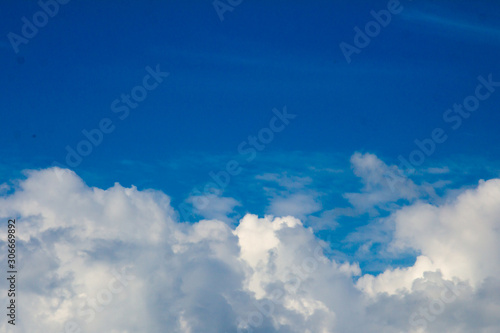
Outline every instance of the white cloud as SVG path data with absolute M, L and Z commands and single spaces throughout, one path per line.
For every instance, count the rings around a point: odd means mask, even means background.
M 271 214 L 278 216 L 291 215 L 303 219 L 308 215 L 318 211 L 322 208 L 321 204 L 312 194 L 300 193 L 296 193 L 290 195 L 274 197 L 271 201 L 268 211 Z
M 397 249 L 410 248 L 419 251 L 429 264 L 419 269 L 421 273 L 431 268 L 440 269 L 446 279 L 458 278 L 467 281 L 476 286 L 489 276 L 500 276 L 500 179 L 494 179 L 486 182 L 481 181 L 476 189 L 465 191 L 454 200 L 439 207 L 423 203 L 418 203 L 400 210 L 394 214 L 395 230 L 395 237 L 392 246 Z
M 308 219 L 309 215 L 321 210 L 322 206 L 318 198 L 320 194 L 313 190 L 306 188 L 314 181 L 309 177 L 289 176 L 286 172 L 282 174 L 270 173 L 255 176 L 256 180 L 263 180 L 271 183 L 269 187 L 262 187 L 269 196 L 269 205 L 266 210 L 270 215 L 283 216 L 290 215 L 298 218 L 302 220 Z M 279 188 L 274 185 L 277 184 Z
M 388 270 L 377 276 L 366 275 L 359 279 L 357 284 L 360 289 L 374 297 L 383 293 L 408 299 L 418 294 L 434 300 L 429 304 L 415 308 L 415 312 L 410 316 L 415 327 L 428 328 L 422 332 L 437 332 L 453 308 L 461 316 L 453 318 L 457 332 L 492 332 L 500 328 L 498 320 L 491 319 L 500 317 L 500 298 L 495 290 L 489 288 L 499 283 L 500 261 L 500 179 L 494 179 L 486 182 L 481 181 L 477 188 L 466 191 L 451 201 L 440 206 L 435 206 L 420 202 L 397 211 L 391 217 L 395 225 L 394 239 L 391 244 L 393 251 L 415 250 L 421 253 L 412 267 Z M 422 286 L 431 282 L 440 286 L 436 295 Z M 485 318 L 483 311 L 487 312 L 486 321 L 478 322 L 466 312 L 478 312 L 481 318 Z M 483 292 L 494 292 L 498 297 L 486 301 Z M 446 294 L 445 284 L 456 290 L 455 297 Z M 453 297 L 453 302 L 445 302 Z M 483 310 L 471 310 L 475 307 Z
M 219 219 L 213 218 L 192 224 L 179 222 L 178 213 L 171 208 L 169 197 L 159 191 L 125 188 L 117 184 L 106 190 L 88 187 L 74 172 L 60 173 L 60 182 L 55 168 L 30 172 L 11 192 L 0 197 L 0 216 L 3 220 L 16 216 L 20 275 L 19 320 L 15 328 L 21 332 L 64 332 L 64 325 L 78 324 L 81 332 L 207 332 L 389 332 L 498 332 L 500 328 L 499 234 L 500 208 L 500 179 L 483 182 L 477 187 L 440 206 L 417 202 L 393 212 L 389 219 L 394 225 L 393 251 L 417 251 L 421 256 L 412 267 L 391 269 L 377 276 L 363 275 L 357 263 L 339 262 L 323 257 L 321 244 L 294 214 L 299 214 L 290 204 L 281 206 L 281 217 L 245 215 L 234 229 Z M 384 193 L 379 173 L 372 171 L 386 168 L 374 156 L 356 156 L 356 172 L 366 180 L 364 194 L 375 191 L 378 197 Z M 0 230 L 0 261 L 6 262 L 6 229 Z M 412 184 L 395 196 L 413 197 Z M 7 302 L 5 284 L 0 286 L 0 305 Z M 7 324 L 3 320 L 0 331 L 7 331 Z M 222 207 L 234 205 L 225 201 Z M 371 201 L 378 204 L 387 199 Z
M 227 197 L 222 197 L 218 195 L 214 194 L 207 194 L 205 195 L 191 196 L 185 201 L 192 205 L 195 213 L 207 219 L 216 219 L 230 223 L 232 219 L 227 216 L 234 212 L 234 208 L 242 205 L 238 201 L 233 198 Z
M 434 188 L 440 187 L 439 183 L 432 185 L 426 182 L 416 185 L 414 181 L 405 175 L 404 172 L 395 165 L 389 166 L 373 154 L 368 153 L 362 154 L 357 152 L 351 156 L 351 163 L 354 174 L 359 177 L 364 185 L 360 192 L 344 194 L 344 197 L 360 212 L 369 212 L 376 215 L 376 208 L 391 211 L 401 207 L 397 202 L 401 200 L 411 203 L 417 199 L 427 197 L 433 199 L 438 199 Z
M 362 154 L 356 152 L 351 158 L 352 169 L 356 176 L 361 177 L 364 186 L 360 193 L 347 193 L 345 196 L 353 206 L 362 211 L 369 211 L 376 207 L 385 208 L 387 203 L 391 203 L 401 199 L 412 200 L 420 196 L 418 187 L 409 179 L 403 176 L 403 173 L 395 166 L 390 167 L 374 155 L 369 153 Z

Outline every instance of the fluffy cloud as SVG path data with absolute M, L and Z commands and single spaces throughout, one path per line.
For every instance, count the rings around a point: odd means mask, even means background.
M 25 180 L 17 181 L 9 192 L 0 197 L 0 217 L 5 220 L 16 216 L 20 273 L 17 329 L 21 332 L 165 332 L 321 332 L 477 332 L 490 333 L 500 331 L 499 257 L 500 180 L 487 181 L 439 207 L 417 201 L 392 213 L 386 220 L 394 225 L 394 236 L 389 245 L 393 251 L 420 253 L 414 266 L 388 269 L 377 276 L 363 275 L 357 263 L 343 262 L 323 256 L 323 243 L 291 213 L 280 212 L 282 217 L 245 215 L 234 229 L 217 217 L 194 223 L 181 223 L 178 214 L 170 205 L 170 198 L 159 191 L 125 188 L 117 184 L 106 190 L 89 187 L 73 172 L 53 168 L 28 173 Z M 385 169 L 374 156 L 355 156 L 356 172 L 366 180 L 363 196 L 373 190 L 380 195 L 380 175 L 367 169 Z M 0 232 L 0 261 L 6 262 L 6 231 L 4 227 Z M 417 190 L 411 187 L 394 196 L 412 198 Z M 0 287 L 0 303 L 7 304 L 6 289 L 3 283 Z M 218 213 L 225 212 L 236 203 L 225 200 Z M 7 331 L 8 324 L 3 321 L 0 330 Z
M 395 224 L 395 237 L 391 244 L 394 250 L 412 249 L 421 253 L 414 266 L 408 269 L 399 269 L 386 272 L 375 279 L 376 283 L 375 290 L 388 292 L 392 293 L 399 288 L 411 289 L 411 284 L 417 277 L 422 277 L 424 272 L 440 270 L 445 278 L 450 279 L 457 278 L 477 286 L 490 276 L 500 276 L 500 179 L 494 179 L 487 181 L 481 181 L 477 188 L 465 191 L 454 200 L 439 207 L 420 202 L 397 211 L 391 218 Z

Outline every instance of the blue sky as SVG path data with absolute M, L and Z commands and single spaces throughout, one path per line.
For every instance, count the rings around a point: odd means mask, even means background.
M 295 216 L 319 238 L 329 242 L 329 258 L 359 264 L 364 273 L 378 274 L 390 267 L 411 267 L 422 249 L 390 252 L 395 227 L 386 225 L 386 219 L 414 203 L 445 204 L 480 182 L 500 176 L 500 112 L 500 19 L 499 1 L 421 1 L 401 0 L 389 22 L 347 59 L 339 44 L 355 45 L 356 26 L 363 30 L 374 18 L 371 11 L 387 10 L 389 1 L 239 1 L 220 17 L 212 1 L 73 1 L 59 5 L 58 11 L 25 43 L 13 46 L 12 33 L 22 36 L 23 16 L 33 23 L 33 15 L 42 9 L 36 1 L 6 1 L 2 4 L 1 49 L 3 104 L 0 125 L 0 184 L 5 195 L 15 194 L 15 184 L 29 176 L 21 172 L 26 169 L 43 170 L 56 164 L 73 170 L 88 186 L 107 189 L 118 183 L 125 188 L 135 186 L 141 191 L 154 188 L 168 195 L 178 220 L 194 223 L 202 219 L 217 219 L 236 229 L 245 214 Z M 111 130 L 96 139 L 99 143 L 75 165 L 67 165 L 67 147 L 76 151 L 83 140 L 88 140 L 82 131 L 96 132 L 104 121 Z M 209 172 L 220 173 L 231 160 L 242 169 L 214 194 L 203 189 L 213 180 Z M 253 153 L 243 149 L 251 147 L 249 136 L 257 136 L 277 117 L 284 130 L 272 131 L 272 138 Z M 454 105 L 477 100 L 477 89 L 484 95 L 473 112 L 448 112 Z M 134 91 L 148 91 L 142 101 L 127 107 L 121 97 Z M 401 165 L 400 155 L 409 161 L 414 153 L 425 158 L 411 173 Z M 386 180 L 395 174 L 402 178 L 393 189 Z M 208 206 L 196 207 L 200 196 L 210 200 Z M 286 122 L 278 118 L 283 112 L 293 115 Z M 169 73 L 154 79 L 153 72 Z M 144 81 L 155 88 L 143 90 Z M 424 142 L 423 149 L 415 141 Z
M 226 191 L 259 214 L 265 214 L 269 199 L 258 189 L 248 197 L 244 197 L 259 173 L 286 173 L 314 179 L 313 187 L 326 191 L 325 210 L 339 203 L 333 194 L 351 190 L 357 186 L 349 173 L 349 158 L 355 151 L 375 153 L 389 164 L 397 164 L 399 155 L 407 156 L 416 148 L 414 140 L 429 138 L 434 127 L 444 128 L 450 139 L 438 146 L 422 167 L 444 166 L 457 161 L 458 156 L 467 156 L 467 161 L 486 159 L 489 164 L 498 161 L 500 152 L 497 146 L 500 96 L 493 94 L 455 131 L 443 119 L 444 112 L 473 92 L 479 75 L 498 77 L 499 26 L 492 1 L 470 5 L 453 2 L 401 2 L 400 10 L 360 54 L 352 54 L 348 64 L 338 45 L 342 42 L 353 44 L 355 26 L 362 27 L 373 18 L 369 13 L 387 8 L 387 2 L 353 2 L 349 4 L 321 1 L 306 6 L 300 2 L 244 3 L 225 13 L 222 23 L 210 2 L 95 2 L 74 1 L 60 7 L 59 12 L 26 44 L 20 44 L 17 55 L 6 40 L 2 54 L 5 74 L 1 84 L 6 97 L 1 125 L 3 165 L 6 174 L 26 168 L 41 168 L 65 162 L 67 145 L 74 149 L 85 137 L 81 131 L 96 129 L 103 118 L 110 118 L 116 128 L 74 169 L 90 185 L 109 187 L 115 182 L 166 191 L 179 204 L 187 198 L 195 186 L 201 187 L 210 180 L 207 172 L 220 170 L 228 160 L 238 157 L 238 144 L 265 127 L 273 115 L 271 109 L 285 107 L 298 117 L 261 152 Z M 129 94 L 147 73 L 145 67 L 157 67 L 171 74 L 122 120 L 112 111 L 111 103 L 123 93 Z M 21 33 L 23 15 L 29 17 L 41 9 L 35 2 L 10 2 L 2 33 Z M 457 169 L 454 176 L 467 183 L 491 177 L 497 170 L 478 169 L 466 177 Z M 309 171 L 310 166 L 346 170 L 326 176 Z
M 82 131 L 95 129 L 103 118 L 111 119 L 116 128 L 74 169 L 90 185 L 107 187 L 118 181 L 125 186 L 151 187 L 165 191 L 179 204 L 187 198 L 195 186 L 202 187 L 208 180 L 209 170 L 220 170 L 231 157 L 238 157 L 238 144 L 265 127 L 273 115 L 271 109 L 284 107 L 298 117 L 260 153 L 227 190 L 259 214 L 265 213 L 268 198 L 259 191 L 246 198 L 244 194 L 254 186 L 253 178 L 260 173 L 284 172 L 314 179 L 313 187 L 322 189 L 327 196 L 356 188 L 355 178 L 349 178 L 349 158 L 356 151 L 374 153 L 389 164 L 397 164 L 399 155 L 407 156 L 416 148 L 414 140 L 429 138 L 434 127 L 444 128 L 450 139 L 438 146 L 422 167 L 443 166 L 457 162 L 454 179 L 470 183 L 493 176 L 497 170 L 474 170 L 474 175 L 460 175 L 460 169 L 471 167 L 483 159 L 494 164 L 498 161 L 500 152 L 497 146 L 500 96 L 493 94 L 455 131 L 443 119 L 444 112 L 473 92 L 479 75 L 498 77 L 499 24 L 494 10 L 499 4 L 486 1 L 471 5 L 453 2 L 400 2 L 401 9 L 360 54 L 352 54 L 351 64 L 347 62 L 338 45 L 342 42 L 353 44 L 355 26 L 362 27 L 373 18 L 369 11 L 387 8 L 385 1 L 357 1 L 348 3 L 320 1 L 306 6 L 300 2 L 245 2 L 224 14 L 222 23 L 210 2 L 91 2 L 73 1 L 60 7 L 59 12 L 26 44 L 20 44 L 17 55 L 6 40 L 3 45 L 4 79 L 0 83 L 6 97 L 0 126 L 4 172 L 51 166 L 54 161 L 64 164 L 68 145 L 74 149 L 84 137 Z M 171 74 L 122 120 L 111 110 L 111 103 L 140 83 L 147 73 L 145 67 L 156 67 Z M 21 32 L 23 16 L 29 17 L 41 9 L 35 2 L 9 2 L 2 27 L 4 35 Z M 330 175 L 317 174 L 307 169 L 315 165 L 347 171 Z M 323 206 L 326 210 L 339 202 L 330 197 Z
M 414 149 L 413 139 L 427 137 L 431 130 L 443 124 L 442 115 L 445 110 L 471 93 L 475 87 L 477 75 L 497 74 L 498 29 L 493 2 L 475 3 L 472 11 L 465 5 L 459 10 L 456 2 L 402 3 L 403 9 L 360 54 L 352 55 L 352 64 L 347 64 L 338 44 L 343 41 L 353 44 L 354 26 L 362 26 L 371 19 L 370 10 L 385 9 L 386 2 L 353 2 L 349 5 L 323 1 L 306 6 L 294 1 L 284 8 L 282 3 L 242 3 L 220 21 L 210 2 L 130 2 L 126 4 L 71 1 L 26 45 L 21 44 L 16 55 L 5 39 L 2 54 L 5 74 L 1 89 L 8 98 L 1 129 L 8 155 L 25 163 L 37 156 L 36 166 L 50 165 L 53 160 L 64 160 L 66 144 L 75 145 L 81 138 L 81 130 L 94 128 L 102 117 L 116 118 L 109 108 L 113 100 L 139 83 L 145 74 L 144 67 L 160 65 L 161 69 L 171 73 L 170 77 L 142 103 L 82 165 L 82 169 L 94 167 L 101 169 L 109 162 L 126 158 L 148 163 L 171 159 L 189 152 L 200 152 L 212 154 L 232 153 L 236 144 L 267 123 L 272 108 L 287 105 L 291 113 L 300 114 L 300 119 L 275 140 L 265 151 L 296 151 L 352 154 L 356 150 L 376 152 L 389 160 Z M 455 154 L 498 156 L 498 151 L 488 143 L 495 142 L 498 97 L 493 96 L 433 155 L 433 161 Z M 3 34 L 21 32 L 21 18 L 40 9 L 34 2 L 10 2 L 3 26 Z

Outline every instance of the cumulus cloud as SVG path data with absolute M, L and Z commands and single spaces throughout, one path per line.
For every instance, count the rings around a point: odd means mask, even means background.
M 234 229 L 216 215 L 195 223 L 185 223 L 171 206 L 169 197 L 160 191 L 125 188 L 117 184 L 107 189 L 89 187 L 73 172 L 52 168 L 27 173 L 26 179 L 15 182 L 10 191 L 0 196 L 0 215 L 2 219 L 17 217 L 17 229 L 21 296 L 18 300 L 19 321 L 15 327 L 21 332 L 190 332 L 307 332 L 311 333 L 342 332 L 498 332 L 500 328 L 499 260 L 500 180 L 490 180 L 439 206 L 417 201 L 393 212 L 387 220 L 394 225 L 394 236 L 390 244 L 392 251 L 414 251 L 420 253 L 416 263 L 409 267 L 391 268 L 376 276 L 364 274 L 357 263 L 327 258 L 323 253 L 324 243 L 316 238 L 312 230 L 306 227 L 290 205 L 283 206 L 278 216 L 245 215 Z M 386 196 L 379 171 L 386 168 L 375 156 L 359 156 L 354 158 L 355 170 L 366 182 L 361 194 L 378 193 L 375 204 L 394 199 Z M 0 261 L 6 262 L 6 231 L 4 227 L 0 232 Z M 412 198 L 418 190 L 409 182 L 396 196 Z M 218 211 L 222 215 L 237 203 L 225 200 Z M 4 283 L 0 287 L 0 303 L 7 304 L 6 289 Z M 0 330 L 7 331 L 8 324 L 3 320 Z
M 497 291 L 492 288 L 499 283 L 500 257 L 500 179 L 485 181 L 481 181 L 475 189 L 467 190 L 451 201 L 440 206 L 419 202 L 396 211 L 390 218 L 395 224 L 394 238 L 389 246 L 395 251 L 413 250 L 421 253 L 412 267 L 391 269 L 377 276 L 365 275 L 358 280 L 357 284 L 360 289 L 374 297 L 382 294 L 389 295 L 396 295 L 405 299 L 419 295 L 430 298 L 429 304 L 419 307 L 410 317 L 410 323 L 419 328 L 416 332 L 438 331 L 445 327 L 441 322 L 453 319 L 453 327 L 460 327 L 459 332 L 492 332 L 499 329 L 498 320 L 491 320 L 500 316 L 500 298 Z M 477 314 L 486 321 L 471 320 L 470 311 Z M 497 296 L 485 301 L 484 292 L 492 293 Z M 430 283 L 438 286 L 433 291 L 426 287 Z M 475 306 L 483 310 L 470 310 Z M 490 319 L 485 320 L 484 310 Z M 436 316 L 440 315 L 440 321 L 436 321 Z
M 466 191 L 450 202 L 441 206 L 435 206 L 421 202 L 394 212 L 393 218 L 395 225 L 395 236 L 391 245 L 396 250 L 411 248 L 420 252 L 417 262 L 412 268 L 404 272 L 400 270 L 392 272 L 387 272 L 378 277 L 379 281 L 387 277 L 393 276 L 398 281 L 407 289 L 411 288 L 411 282 L 417 277 L 422 276 L 425 271 L 435 270 L 439 269 L 447 279 L 458 278 L 477 286 L 489 276 L 499 276 L 500 270 L 500 204 L 500 179 L 494 179 L 487 181 L 481 181 L 477 188 Z M 383 291 L 393 292 L 397 287 L 396 282 L 389 279 L 377 288 Z

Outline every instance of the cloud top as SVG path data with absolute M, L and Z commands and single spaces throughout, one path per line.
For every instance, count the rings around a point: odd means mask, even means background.
M 19 329 L 23 332 L 163 332 L 167 329 L 171 332 L 440 332 L 496 332 L 500 327 L 500 281 L 500 179 L 487 180 L 438 206 L 417 199 L 383 217 L 395 230 L 389 245 L 391 251 L 419 253 L 415 264 L 408 267 L 390 267 L 377 276 L 364 274 L 356 262 L 343 261 L 325 253 L 325 244 L 293 214 L 298 211 L 286 205 L 301 205 L 300 196 L 276 209 L 281 216 L 244 215 L 233 228 L 221 217 L 237 203 L 231 199 L 218 200 L 217 214 L 195 223 L 181 223 L 179 215 L 171 206 L 169 197 L 160 191 L 125 188 L 118 184 L 108 189 L 89 187 L 73 172 L 56 168 L 27 172 L 26 179 L 16 181 L 11 192 L 0 197 L 0 218 L 18 218 L 17 228 L 22 296 L 19 300 Z M 374 155 L 359 155 L 352 157 L 354 172 L 364 179 L 365 186 L 357 196 L 348 196 L 354 205 L 364 196 L 378 197 L 372 203 L 380 204 L 390 200 L 381 175 L 389 168 Z M 419 186 L 408 182 L 407 187 L 394 194 L 397 199 L 418 197 Z M 0 260 L 6 260 L 6 230 L 0 230 Z M 0 301 L 6 304 L 6 289 L 2 287 Z M 0 326 L 2 331 L 8 330 L 4 321 Z

